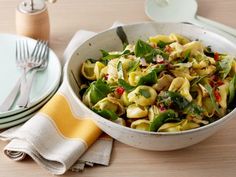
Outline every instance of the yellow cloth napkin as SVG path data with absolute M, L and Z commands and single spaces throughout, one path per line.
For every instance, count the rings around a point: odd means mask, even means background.
M 27 155 L 31 156 L 38 164 L 45 168 L 50 172 L 57 175 L 65 173 L 70 168 L 74 171 L 78 171 L 83 169 L 85 164 L 92 166 L 95 162 L 97 164 L 108 165 L 112 148 L 112 139 L 107 136 L 98 137 L 102 134 L 102 131 L 97 127 L 93 121 L 88 118 L 80 118 L 80 113 L 69 92 L 65 82 L 64 81 L 57 92 L 47 104 L 33 117 L 22 126 L 15 127 L 0 134 L 0 139 L 5 140 L 10 140 L 10 142 L 4 149 L 4 153 L 10 158 L 14 160 L 22 160 Z M 70 57 L 78 46 L 90 37 L 92 37 L 96 33 L 85 31 L 80 31 L 75 34 L 64 53 L 64 61 Z M 118 25 L 120 23 L 115 23 L 114 26 Z

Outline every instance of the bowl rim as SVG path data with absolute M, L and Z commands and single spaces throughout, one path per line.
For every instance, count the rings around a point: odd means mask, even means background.
M 70 71 L 69 64 L 71 60 L 72 57 L 78 48 L 84 44 L 92 39 L 97 37 L 97 35 L 101 35 L 109 31 L 115 30 L 116 28 L 120 26 L 125 27 L 134 26 L 132 25 L 153 24 L 161 24 L 166 25 L 170 24 L 174 25 L 193 26 L 196 28 L 205 30 L 206 32 L 213 33 L 223 38 L 232 44 L 236 47 L 236 43 L 233 43 L 233 41 L 236 42 L 234 37 L 224 32 L 217 30 L 209 30 L 208 28 L 196 26 L 197 25 L 186 23 L 172 23 L 146 22 L 138 22 L 140 23 L 136 23 L 124 25 L 120 25 L 114 28 L 103 30 L 105 31 L 99 32 L 99 33 L 84 41 L 81 45 L 77 47 L 75 51 L 71 54 L 64 67 L 64 82 L 66 82 L 66 85 L 70 93 L 76 102 L 80 105 L 82 110 L 88 111 L 92 116 L 98 118 L 107 123 L 118 128 L 124 129 L 132 132 L 146 135 L 163 136 L 176 136 L 185 134 L 189 134 L 206 130 L 207 129 L 214 127 L 224 122 L 233 118 L 233 114 L 236 114 L 236 107 L 230 112 L 221 118 L 213 122 L 203 126 L 193 129 L 176 132 L 156 132 L 146 131 L 135 129 L 118 124 L 112 121 L 105 118 L 94 112 L 83 103 L 81 99 L 77 96 L 73 89 L 69 80 L 70 75 Z M 223 34 L 224 36 L 221 35 Z M 93 119 L 95 118 L 90 118 Z

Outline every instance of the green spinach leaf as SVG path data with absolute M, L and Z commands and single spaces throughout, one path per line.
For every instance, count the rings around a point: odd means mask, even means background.
M 162 126 L 160 125 L 163 125 L 166 121 L 172 119 L 170 120 L 175 120 L 173 119 L 177 118 L 177 113 L 174 111 L 170 109 L 166 111 L 157 115 L 150 124 L 149 130 L 155 132 Z
M 159 48 L 163 49 L 167 46 L 165 45 L 168 45 L 172 43 L 174 42 L 166 42 L 159 40 L 161 41 L 158 41 L 157 45 Z
M 192 80 L 190 86 L 191 84 L 191 87 L 195 86 L 197 84 L 202 82 L 205 77 L 207 77 L 207 75 L 203 76 L 200 76 Z
M 98 80 L 93 82 L 87 90 L 90 91 L 90 99 L 92 104 L 96 104 L 99 101 L 107 96 L 107 94 L 111 92 L 112 91 L 110 87 L 109 87 L 107 83 L 100 79 Z
M 159 49 L 155 49 L 147 43 L 141 40 L 138 40 L 135 45 L 135 51 L 134 49 L 135 56 L 143 58 L 145 58 L 146 62 L 149 63 L 153 62 L 153 58 L 155 57 L 159 54 L 160 55 L 165 59 L 169 58 L 168 57 L 168 55 L 166 53 Z
M 99 110 L 93 109 L 93 111 L 105 118 L 111 120 L 111 121 L 115 121 L 118 117 L 118 115 L 112 111 L 110 110 L 105 110 L 107 109 L 103 110 Z
M 119 86 L 123 87 L 127 92 L 129 92 L 133 90 L 134 88 L 135 90 L 135 87 L 128 84 L 126 81 L 122 79 L 118 79 L 118 82 Z
M 208 48 L 207 46 L 204 50 L 204 53 L 206 56 L 214 58 L 214 53 L 209 45 Z
M 128 66 L 127 72 L 131 72 L 136 70 L 139 66 L 140 65 L 140 61 L 138 60 L 134 61 L 131 61 L 129 64 L 129 68 Z
M 157 75 L 155 71 L 151 71 L 151 72 L 144 76 L 142 76 L 138 82 L 138 85 L 152 85 L 156 83 L 157 81 Z
M 217 68 L 220 74 L 220 77 L 223 79 L 225 79 L 229 73 L 231 69 L 232 65 L 234 59 L 230 56 L 225 56 L 224 59 L 218 62 L 217 63 Z
M 140 94 L 146 98 L 150 98 L 151 96 L 150 92 L 148 90 L 144 89 L 140 89 L 139 92 Z
M 232 103 L 235 97 L 235 92 L 236 78 L 236 73 L 230 82 L 229 85 L 229 97 L 228 104 Z
M 110 60 L 112 59 L 121 57 L 121 56 L 130 54 L 130 51 L 128 50 L 124 50 L 122 53 L 118 54 L 108 54 L 110 53 L 104 50 L 100 50 L 102 54 L 102 56 L 101 60 L 105 61 Z
M 212 105 L 213 105 L 216 111 L 220 116 L 221 114 L 220 109 L 219 108 L 216 102 L 216 101 L 213 91 L 212 87 L 207 83 L 205 83 L 204 87 L 205 87 L 210 97 Z
M 176 92 L 168 91 L 164 92 L 163 92 L 161 96 L 159 96 L 159 100 L 166 106 L 171 107 L 175 109 L 177 109 L 181 111 L 186 114 L 195 115 L 200 115 L 203 111 L 203 109 L 194 103 L 192 102 L 190 102 L 184 97 L 180 94 Z

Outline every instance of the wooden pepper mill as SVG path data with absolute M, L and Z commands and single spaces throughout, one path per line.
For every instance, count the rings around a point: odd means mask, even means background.
M 32 0 L 25 1 L 21 2 L 18 6 L 16 10 L 16 30 L 17 34 L 22 35 L 36 39 L 46 40 L 48 41 L 49 40 L 50 32 L 50 26 L 48 12 L 47 7 L 44 1 L 39 1 L 35 2 Z

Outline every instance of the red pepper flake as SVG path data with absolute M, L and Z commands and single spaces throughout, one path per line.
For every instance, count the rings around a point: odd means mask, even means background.
M 217 89 L 214 91 L 214 95 L 217 102 L 220 102 L 221 101 L 221 97 L 220 93 L 218 89 Z
M 105 80 L 107 80 L 109 76 L 109 74 L 107 74 L 104 76 Z
M 170 53 L 173 51 L 173 48 L 168 45 L 166 45 L 164 51 Z
M 164 59 L 161 55 L 157 55 L 155 60 L 157 60 L 155 61 L 159 64 L 161 64 L 165 63 Z
M 211 78 L 211 80 L 216 81 L 218 80 L 218 76 L 217 75 L 213 75 Z
M 220 86 L 224 84 L 225 83 L 221 80 L 218 80 L 217 82 L 217 86 Z
M 116 91 L 119 95 L 122 95 L 124 93 L 125 89 L 122 87 L 118 87 L 117 86 Z
M 215 87 L 215 82 L 211 80 L 209 81 L 211 82 L 209 82 L 211 86 L 211 87 Z
M 164 105 L 162 104 L 158 105 L 160 106 L 160 111 L 162 112 L 166 111 L 166 109 Z
M 218 76 L 214 75 L 212 77 L 211 75 L 210 85 L 213 87 L 215 87 L 223 85 L 224 83 Z
M 216 51 L 214 54 L 214 60 L 217 61 L 219 60 L 219 55 Z

